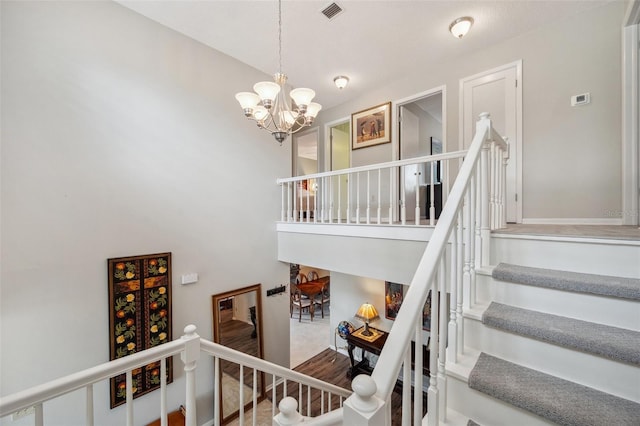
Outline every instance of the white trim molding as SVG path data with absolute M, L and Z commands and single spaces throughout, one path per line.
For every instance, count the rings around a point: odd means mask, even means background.
M 640 186 L 640 178 L 639 169 L 640 155 L 639 148 L 640 142 L 638 117 L 640 116 L 639 108 L 640 94 L 639 79 L 640 79 L 638 50 L 640 42 L 639 24 L 623 27 L 623 42 L 622 91 L 623 101 L 622 133 L 623 137 L 622 150 L 622 207 L 623 223 L 627 225 L 640 225 L 640 203 L 639 196 Z M 637 0 L 636 5 L 640 4 Z
M 527 218 L 522 220 L 522 224 L 530 224 L 553 225 L 622 225 L 623 220 L 620 218 Z

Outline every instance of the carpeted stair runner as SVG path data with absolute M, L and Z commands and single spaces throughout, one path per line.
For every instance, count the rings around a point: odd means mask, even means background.
M 636 300 L 640 300 L 640 279 L 627 278 L 562 271 L 528 267 L 503 263 L 501 263 L 493 269 L 492 275 L 494 279 L 522 284 L 569 291 Z
M 485 325 L 572 349 L 631 364 L 640 365 L 640 332 L 554 315 L 515 307 L 498 303 L 492 302 L 485 312 L 482 321 Z
M 600 426 L 604 425 L 629 426 L 638 426 L 640 418 L 640 404 L 534 370 L 482 353 L 469 376 L 469 387 L 528 411 L 561 425 L 572 426 Z

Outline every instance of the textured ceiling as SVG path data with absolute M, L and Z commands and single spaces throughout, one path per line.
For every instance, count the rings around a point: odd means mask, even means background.
M 282 2 L 283 42 L 283 70 L 289 77 L 289 83 L 295 87 L 311 87 L 317 92 L 316 101 L 329 108 L 365 93 L 369 89 L 398 78 L 398 70 L 407 67 L 426 69 L 429 65 L 477 50 L 603 4 L 611 0 L 493 1 L 422 0 L 404 1 L 397 0 L 379 1 L 349 0 L 335 1 L 345 10 L 330 21 L 320 12 L 332 1 L 299 0 Z M 118 3 L 269 74 L 278 72 L 278 5 L 276 1 L 160 0 L 119 0 Z M 473 16 L 475 23 L 469 34 L 462 40 L 455 39 L 448 31 L 448 26 L 456 17 Z M 349 86 L 341 91 L 333 85 L 333 77 L 346 74 L 351 80 Z M 236 90 L 250 90 L 254 82 L 247 80 L 247 85 Z

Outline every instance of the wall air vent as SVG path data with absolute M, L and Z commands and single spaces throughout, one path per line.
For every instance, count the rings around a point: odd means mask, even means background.
M 335 3 L 332 3 L 326 7 L 321 11 L 327 18 L 331 20 L 332 19 L 342 12 L 343 12 L 343 9 L 338 5 L 334 2 Z

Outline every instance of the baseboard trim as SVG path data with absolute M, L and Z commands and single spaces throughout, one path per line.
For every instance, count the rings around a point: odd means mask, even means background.
M 623 225 L 623 220 L 620 218 L 527 218 L 522 220 L 522 224 L 569 225 Z

